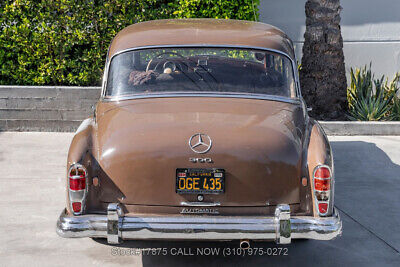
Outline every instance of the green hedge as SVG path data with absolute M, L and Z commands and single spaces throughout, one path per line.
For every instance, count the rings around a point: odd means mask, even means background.
M 111 40 L 116 33 L 127 25 L 143 21 L 170 18 L 226 18 L 248 20 L 257 20 L 259 0 L 176 0 L 172 1 L 156 0 L 134 1 L 130 0 L 0 0 L 0 84 L 31 85 L 79 85 L 83 86 L 100 84 L 106 51 Z

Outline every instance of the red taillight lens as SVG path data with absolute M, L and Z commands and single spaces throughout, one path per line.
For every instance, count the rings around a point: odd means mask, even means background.
M 327 213 L 328 209 L 328 203 L 318 203 L 318 209 L 320 214 L 324 214 Z
M 71 177 L 70 176 L 69 181 L 70 190 L 76 191 L 80 190 L 84 190 L 86 187 L 86 178 L 79 178 Z
M 315 190 L 320 191 L 326 191 L 330 190 L 330 179 L 328 178 L 322 179 L 314 178 L 314 186 Z
M 320 178 L 324 179 L 332 177 L 331 176 L 331 174 L 329 168 L 323 166 L 321 167 L 316 167 L 319 168 L 315 171 L 314 178 Z
M 83 190 L 86 188 L 86 182 L 87 174 L 86 170 L 82 165 L 78 165 L 76 164 L 71 167 L 69 171 L 69 189 L 74 191 Z
M 314 189 L 318 191 L 329 191 L 330 189 L 330 183 L 331 173 L 329 168 L 324 166 L 318 166 L 315 171 L 314 176 Z
M 82 206 L 80 202 L 73 202 L 72 205 L 73 211 L 76 212 L 80 212 L 81 210 L 81 206 Z

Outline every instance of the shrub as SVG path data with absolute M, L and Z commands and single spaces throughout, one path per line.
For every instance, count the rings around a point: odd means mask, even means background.
M 53 85 L 99 85 L 108 46 L 111 40 L 119 30 L 130 24 L 149 20 L 171 18 L 191 18 L 195 17 L 226 18 L 248 20 L 256 20 L 258 15 L 258 8 L 259 0 L 240 0 L 236 1 L 222 0 L 176 0 L 172 1 L 164 0 L 34 0 L 0 0 L 0 84 Z
M 347 91 L 347 95 L 349 106 L 350 120 L 368 121 L 393 120 L 399 117 L 398 112 L 400 109 L 400 102 L 396 95 L 399 89 L 398 86 L 398 82 L 400 77 L 398 73 L 392 82 L 388 83 L 388 79 L 383 76 L 379 79 L 374 79 L 374 76 L 371 71 L 371 66 L 366 66 L 360 69 L 355 69 L 351 68 L 350 76 L 351 80 L 350 86 Z

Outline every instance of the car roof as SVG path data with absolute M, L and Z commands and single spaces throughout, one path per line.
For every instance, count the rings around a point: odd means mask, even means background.
M 139 23 L 128 26 L 119 32 L 114 38 L 110 46 L 108 54 L 109 58 L 122 51 L 132 48 L 140 47 L 170 45 L 168 46 L 191 45 L 230 46 L 256 47 L 276 50 L 284 53 L 294 59 L 293 45 L 291 41 L 284 32 L 277 28 L 268 24 L 258 22 L 223 19 L 168 19 L 166 20 L 157 20 Z

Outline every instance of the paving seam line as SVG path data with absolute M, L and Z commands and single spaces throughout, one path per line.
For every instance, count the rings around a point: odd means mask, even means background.
M 352 220 L 358 224 L 363 228 L 373 235 L 374 236 L 380 240 L 392 249 L 397 253 L 400 254 L 400 251 L 398 250 L 382 238 L 376 234 L 371 230 L 362 224 L 350 215 L 335 205 L 335 209 L 336 208 L 341 212 L 347 216 Z

